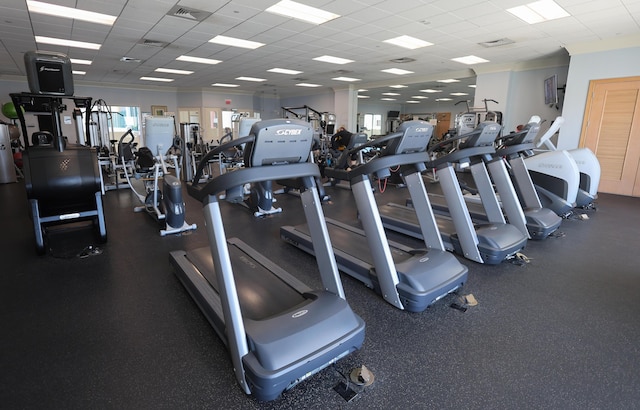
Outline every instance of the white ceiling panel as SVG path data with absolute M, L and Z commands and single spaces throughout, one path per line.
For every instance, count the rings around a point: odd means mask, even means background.
M 341 17 L 319 26 L 263 11 L 278 0 L 83 0 L 50 0 L 54 3 L 118 16 L 114 27 L 28 13 L 24 0 L 3 0 L 0 10 L 3 22 L 0 32 L 0 76 L 23 76 L 22 56 L 24 52 L 36 48 L 33 35 L 40 35 L 100 43 L 103 47 L 98 51 L 52 46 L 39 46 L 47 50 L 64 52 L 75 58 L 92 59 L 94 64 L 82 67 L 88 75 L 75 78 L 77 82 L 88 84 L 104 82 L 163 87 L 138 80 L 141 75 L 150 75 L 160 66 L 196 71 L 190 76 L 162 74 L 176 80 L 167 86 L 209 89 L 213 81 L 235 82 L 238 75 L 266 78 L 266 83 L 242 83 L 241 92 L 294 94 L 302 92 L 295 84 L 299 78 L 328 87 L 343 88 L 348 85 L 330 79 L 341 74 L 363 79 L 362 84 L 384 82 L 391 84 L 412 82 L 412 78 L 440 75 L 445 78 L 448 72 L 473 72 L 464 65 L 449 60 L 453 57 L 472 54 L 492 60 L 482 68 L 545 58 L 565 53 L 563 46 L 640 33 L 640 0 L 555 0 L 574 16 L 530 26 L 506 12 L 507 8 L 523 4 L 526 0 L 297 0 L 305 4 L 338 13 Z M 207 41 L 219 34 L 264 42 L 265 46 L 255 50 L 216 45 Z M 398 35 L 410 35 L 435 44 L 418 50 L 408 50 L 382 42 Z M 175 5 L 214 13 L 203 22 L 165 15 Z M 175 61 L 180 54 L 219 59 L 224 62 L 214 66 Z M 353 59 L 356 63 L 339 65 L 317 62 L 312 59 L 324 54 Z M 265 72 L 276 66 L 300 70 L 304 73 L 293 77 Z M 514 40 L 514 44 L 492 48 L 481 47 L 478 43 L 503 38 Z M 394 67 L 415 71 L 411 76 L 393 76 L 379 70 Z M 167 42 L 167 47 L 153 47 L 139 44 L 143 39 Z M 141 59 L 142 63 L 124 63 L 118 60 L 124 56 Z M 415 62 L 391 64 L 390 59 L 413 58 Z

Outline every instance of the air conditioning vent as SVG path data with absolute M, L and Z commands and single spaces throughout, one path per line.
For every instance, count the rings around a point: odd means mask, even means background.
M 515 43 L 515 41 L 508 38 L 504 38 L 500 39 L 478 43 L 480 45 L 487 48 L 497 47 L 501 46 Z
M 188 8 L 183 6 L 175 5 L 167 14 L 168 16 L 172 16 L 185 19 L 192 21 L 202 21 L 212 15 L 212 13 L 200 10 Z
M 415 62 L 416 60 L 412 58 L 407 57 L 404 57 L 400 58 L 389 60 L 390 62 L 397 63 L 406 63 Z
M 145 46 L 163 48 L 165 47 L 169 44 L 166 42 L 149 39 L 142 39 L 137 43 Z

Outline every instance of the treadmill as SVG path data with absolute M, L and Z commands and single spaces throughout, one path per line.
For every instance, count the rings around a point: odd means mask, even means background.
M 428 152 L 433 153 L 459 142 L 458 148 L 428 162 L 428 167 L 436 169 L 436 175 L 440 182 L 449 211 L 449 215 L 435 214 L 439 229 L 446 248 L 478 263 L 497 264 L 512 257 L 525 247 L 528 237 L 524 229 L 506 223 L 499 203 L 491 185 L 492 183 L 482 157 L 491 154 L 495 151 L 493 144 L 501 129 L 499 124 L 492 122 L 483 122 L 479 128 L 481 132 L 474 132 L 442 141 L 431 148 Z M 425 205 L 413 202 L 413 207 L 391 203 L 380 207 L 380 213 L 385 228 L 418 238 L 423 238 L 418 221 L 422 214 L 434 212 Z M 476 186 L 488 194 L 483 197 L 483 204 L 488 220 L 484 223 L 473 223 L 454 170 L 455 163 L 462 169 L 469 168 Z M 505 195 L 502 205 L 508 204 L 514 212 L 518 212 L 513 195 Z M 500 168 L 500 162 L 491 167 L 496 171 L 494 176 L 503 179 L 508 178 Z
M 533 147 L 532 143 L 539 131 L 539 126 L 535 124 L 530 124 L 521 131 L 501 137 L 496 133 L 500 145 L 492 155 L 482 155 L 480 159 L 485 163 L 492 179 L 477 187 L 477 195 L 465 195 L 469 212 L 474 222 L 485 223 L 490 220 L 482 205 L 493 200 L 495 194 L 494 187 L 498 194 L 498 207 L 502 208 L 506 216 L 508 223 L 517 227 L 531 239 L 538 240 L 544 239 L 559 228 L 562 220 L 552 211 L 542 207 L 536 193 L 533 184 L 527 174 L 522 174 L 521 170 L 527 170 L 523 163 L 517 163 L 519 157 L 518 153 Z M 432 194 L 431 198 L 436 213 L 448 212 L 446 205 L 443 200 Z M 482 122 L 473 132 L 487 132 L 488 128 Z M 505 161 L 509 161 L 510 172 L 505 165 Z M 471 135 L 465 134 L 461 138 Z M 510 161 L 513 157 L 514 162 Z
M 524 160 L 527 157 L 533 155 L 534 143 L 541 126 L 533 121 L 524 126 L 521 131 L 507 135 L 502 138 L 494 156 L 508 161 L 510 168 L 510 175 L 517 193 L 525 215 L 529 232 L 532 239 L 544 239 L 557 230 L 562 222 L 562 218 L 550 209 L 542 206 L 541 202 Z
M 468 269 L 460 263 L 455 256 L 447 252 L 442 242 L 432 212 L 423 213 L 419 220 L 424 237 L 425 249 L 415 249 L 387 239 L 372 190 L 371 175 L 381 180 L 391 175 L 390 168 L 399 167 L 399 172 L 404 176 L 413 200 L 429 209 L 427 193 L 421 175 L 428 157 L 426 151 L 434 127 L 423 121 L 410 121 L 402 124 L 398 132 L 366 143 L 349 151 L 346 155 L 357 154 L 357 150 L 381 148 L 378 156 L 368 162 L 349 169 L 325 168 L 325 176 L 350 182 L 363 229 L 357 228 L 329 218 L 326 219 L 336 258 L 340 270 L 363 282 L 366 286 L 373 289 L 396 308 L 413 312 L 421 312 L 439 299 L 461 287 L 466 282 Z M 308 225 L 281 226 L 281 237 L 286 241 L 309 253 L 322 256 L 315 248 Z
M 170 260 L 178 277 L 228 348 L 238 383 L 245 392 L 265 401 L 276 399 L 284 391 L 363 346 L 365 326 L 363 320 L 353 312 L 346 301 L 325 223 L 314 179 L 320 175 L 317 165 L 307 161 L 314 131 L 310 124 L 297 120 L 273 119 L 253 124 L 250 135 L 217 147 L 202 158 L 192 182 L 187 184 L 188 194 L 203 203 L 206 225 L 210 246 L 189 251 L 170 252 Z M 238 238 L 226 238 L 218 196 L 224 192 L 226 201 L 239 202 L 243 200 L 243 184 L 275 180 L 280 178 L 300 178 L 305 184 L 300 196 L 309 225 L 322 282 L 322 289 L 313 290 Z M 223 174 L 203 184 L 198 182 L 208 161 L 232 146 L 245 143 L 245 168 Z

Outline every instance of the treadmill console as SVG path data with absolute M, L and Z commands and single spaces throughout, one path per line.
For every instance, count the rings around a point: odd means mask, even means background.
M 423 152 L 427 150 L 428 145 L 433 133 L 433 127 L 429 122 L 418 120 L 408 121 L 402 123 L 397 131 L 402 134 L 402 136 L 391 141 L 387 147 L 386 152 L 390 154 L 403 154 L 417 152 Z
M 254 167 L 269 165 L 277 165 L 306 162 L 309 157 L 313 140 L 313 129 L 310 123 L 292 119 L 272 119 L 257 122 L 251 127 L 250 135 L 254 136 L 254 140 L 248 143 L 245 152 L 245 166 Z

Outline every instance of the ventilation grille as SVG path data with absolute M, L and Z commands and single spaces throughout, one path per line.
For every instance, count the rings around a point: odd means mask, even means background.
M 508 38 L 504 38 L 500 39 L 478 43 L 480 45 L 487 48 L 497 47 L 515 43 L 515 41 Z
M 165 47 L 169 44 L 166 42 L 149 39 L 142 39 L 137 43 L 145 46 L 163 48 Z
M 170 9 L 167 15 L 185 19 L 192 21 L 196 21 L 200 22 L 212 15 L 212 13 L 200 10 L 189 8 L 177 5 Z
M 389 60 L 390 62 L 397 63 L 406 63 L 415 62 L 416 60 L 412 58 L 407 57 L 404 57 L 400 58 Z

